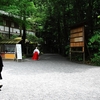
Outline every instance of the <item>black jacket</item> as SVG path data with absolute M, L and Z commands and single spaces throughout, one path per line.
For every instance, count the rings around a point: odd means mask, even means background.
M 0 55 L 0 72 L 2 70 L 3 64 L 2 57 Z

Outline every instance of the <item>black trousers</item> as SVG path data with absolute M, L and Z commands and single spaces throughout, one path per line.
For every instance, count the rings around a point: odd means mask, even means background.
M 2 79 L 2 76 L 0 71 L 0 79 Z
M 0 70 L 0 79 L 2 79 L 2 73 L 1 75 L 2 69 L 1 67 Z

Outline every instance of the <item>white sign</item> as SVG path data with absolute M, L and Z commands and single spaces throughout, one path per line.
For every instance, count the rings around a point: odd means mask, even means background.
M 16 49 L 17 55 L 17 59 L 22 59 L 22 51 L 21 44 L 16 44 Z
M 83 41 L 83 37 L 77 37 L 79 38 L 74 38 L 74 40 L 75 42 L 79 42 Z

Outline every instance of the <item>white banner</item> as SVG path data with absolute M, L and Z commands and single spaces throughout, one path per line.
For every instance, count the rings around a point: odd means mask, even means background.
M 17 59 L 22 59 L 22 51 L 21 44 L 16 44 L 17 55 Z

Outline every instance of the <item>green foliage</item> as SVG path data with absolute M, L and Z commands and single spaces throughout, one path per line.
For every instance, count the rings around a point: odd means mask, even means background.
M 0 41 L 2 39 L 2 35 L 0 33 Z
M 3 35 L 2 34 L 1 32 L 0 34 L 0 40 L 3 39 L 7 38 Z
M 29 35 L 31 36 L 27 36 L 29 41 L 36 42 L 38 41 L 39 43 L 44 41 L 47 43 L 51 43 L 57 49 L 61 49 L 62 44 L 67 47 L 63 48 L 66 50 L 66 54 L 70 53 L 69 52 L 69 46 L 67 46 L 65 45 L 69 43 L 69 36 L 70 30 L 69 28 L 75 24 L 80 24 L 78 23 L 86 22 L 87 24 L 87 28 L 88 32 L 86 33 L 87 37 L 86 35 L 87 40 L 86 41 L 89 39 L 89 43 L 88 44 L 91 55 L 95 58 L 94 54 L 96 53 L 97 55 L 96 57 L 99 56 L 99 52 L 100 46 L 99 48 L 100 42 L 100 35 L 99 31 L 96 31 L 93 36 L 93 29 L 99 28 L 97 29 L 100 29 L 100 9 L 99 11 L 100 5 L 100 1 L 98 0 L 57 0 L 0 0 L 0 10 L 3 10 L 9 13 L 9 15 L 14 15 L 12 14 L 19 16 L 20 20 L 18 21 L 16 20 L 20 25 L 21 29 L 22 24 L 26 28 L 30 30 L 37 30 L 35 31 L 39 34 L 38 36 L 42 38 L 39 38 L 35 36 Z M 54 41 L 55 39 L 56 43 L 54 45 Z M 21 20 L 23 20 L 24 21 L 19 21 Z
M 37 42 L 37 37 L 31 34 L 27 34 L 27 39 L 32 42 Z
M 100 45 L 99 47 L 100 43 L 100 32 L 99 31 L 95 31 L 93 36 L 89 39 L 89 41 L 88 45 L 92 53 L 91 56 L 91 62 L 96 65 L 100 65 Z
M 99 42 L 100 44 L 100 32 L 99 31 L 95 31 L 93 36 L 89 39 L 90 43 L 90 44 L 95 42 Z
M 91 58 L 92 65 L 93 64 L 99 66 L 100 66 L 100 53 L 98 56 L 98 53 L 95 53 L 93 57 L 94 58 Z
M 36 36 L 31 34 L 27 34 L 27 39 L 31 42 L 35 42 L 39 43 L 43 42 L 43 39 L 41 38 L 36 37 Z
M 18 37 L 18 35 L 11 35 L 10 39 L 13 39 Z
M 74 59 L 78 61 L 83 61 L 82 54 L 78 54 L 74 56 Z
M 99 31 L 95 31 L 93 36 L 89 39 L 89 41 L 88 45 L 91 50 L 96 50 L 97 52 L 100 48 L 98 45 L 100 45 L 100 32 Z
M 66 47 L 65 45 L 66 55 L 70 54 L 69 53 L 69 48 L 70 48 L 68 44 Z
M 26 55 L 24 53 L 22 56 L 22 59 L 25 59 L 26 57 Z

